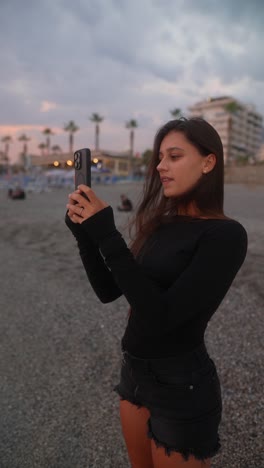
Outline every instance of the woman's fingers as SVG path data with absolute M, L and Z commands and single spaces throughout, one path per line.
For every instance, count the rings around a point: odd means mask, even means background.
M 83 184 L 81 184 L 75 192 L 69 194 L 69 202 L 66 206 L 71 212 L 71 216 L 74 221 L 80 223 L 89 218 L 109 205 L 98 198 L 93 190 L 89 187 Z
M 77 220 L 76 220 L 74 215 L 72 213 L 71 215 L 69 211 L 68 214 L 68 216 L 71 221 L 76 224 L 77 222 Z
M 73 205 L 75 205 L 77 203 L 84 204 L 82 203 L 88 200 L 79 193 L 74 192 L 68 195 L 69 199 L 69 202 Z
M 82 184 L 78 186 L 78 189 L 82 192 L 87 196 L 91 203 L 95 203 L 98 199 L 99 200 L 95 193 L 89 186 Z
M 70 207 L 68 210 L 68 215 L 71 221 L 76 224 L 79 223 L 80 223 L 81 220 L 82 222 L 82 218 L 79 216 L 74 212 L 70 210 Z
M 76 203 L 71 197 L 71 195 L 68 195 L 69 200 L 68 203 L 72 205 L 74 205 Z
M 78 185 L 79 189 L 69 195 L 70 200 L 73 201 L 73 204 L 79 203 L 82 206 L 86 207 L 87 209 L 92 208 L 90 209 L 94 209 L 97 211 L 100 206 L 100 208 L 108 206 L 105 202 L 98 198 L 94 191 L 89 187 L 83 184 L 79 186 Z
M 77 204 L 73 204 L 75 205 L 69 204 L 66 205 L 69 210 L 71 211 L 71 215 L 73 216 L 74 215 L 81 216 L 84 209 L 83 205 L 82 207 L 79 203 Z

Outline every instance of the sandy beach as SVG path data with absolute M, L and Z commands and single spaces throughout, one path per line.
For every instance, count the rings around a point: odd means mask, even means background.
M 46 193 L 28 193 L 26 200 L 8 200 L 5 192 L 0 190 L 0 277 L 1 283 L 0 306 L 1 333 L 0 348 L 0 468 L 128 468 L 129 465 L 119 423 L 118 398 L 112 389 L 118 380 L 120 361 L 120 342 L 126 322 L 128 305 L 123 297 L 108 305 L 101 304 L 90 287 L 80 260 L 75 240 L 64 223 L 68 190 L 59 189 Z M 224 408 L 220 434 L 223 449 L 213 461 L 213 468 L 260 468 L 264 466 L 261 426 L 263 419 L 263 381 L 260 370 L 263 356 L 264 256 L 264 186 L 225 185 L 225 213 L 240 221 L 247 230 L 249 242 L 247 258 L 227 295 L 209 324 L 206 337 L 208 349 L 217 366 L 222 386 Z M 116 208 L 121 193 L 126 193 L 135 203 L 140 193 L 141 183 L 111 186 L 97 186 L 96 193 Z M 116 224 L 123 231 L 128 215 L 115 210 Z

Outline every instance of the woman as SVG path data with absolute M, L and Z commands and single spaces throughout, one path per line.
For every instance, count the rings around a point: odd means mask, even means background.
M 135 237 L 130 250 L 115 226 L 112 208 L 105 202 L 99 199 L 89 187 L 82 185 L 69 198 L 66 223 L 76 237 L 84 266 L 92 286 L 102 302 L 110 302 L 124 294 L 130 306 L 130 313 L 122 344 L 123 357 L 120 382 L 115 388 L 120 396 L 120 412 L 122 428 L 132 468 L 210 467 L 210 460 L 218 451 L 220 447 L 218 432 L 222 409 L 220 384 L 215 366 L 205 347 L 204 336 L 208 322 L 224 298 L 245 258 L 247 249 L 247 233 L 240 223 L 224 215 L 223 208 L 224 168 L 222 144 L 219 135 L 209 123 L 199 118 L 181 119 L 168 122 L 158 131 L 154 143 L 153 155 L 148 168 L 142 201 L 137 211 L 134 226 Z M 82 192 L 88 196 L 89 201 L 82 196 Z

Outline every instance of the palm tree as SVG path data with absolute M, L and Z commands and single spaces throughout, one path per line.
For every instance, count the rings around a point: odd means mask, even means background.
M 99 151 L 99 136 L 100 130 L 99 125 L 104 119 L 105 118 L 96 113 L 93 113 L 91 117 L 90 116 L 90 121 L 94 122 L 95 124 L 95 150 L 98 151 Z
M 9 160 L 9 146 L 11 142 L 12 144 L 12 140 L 13 141 L 11 136 L 7 135 L 3 137 L 2 138 L 1 140 L 4 144 L 5 142 L 5 150 L 4 150 L 6 162 L 7 161 Z
M 69 132 L 69 153 L 72 154 L 73 152 L 73 147 L 74 133 L 79 130 L 79 128 L 75 123 L 74 121 L 70 120 L 67 125 L 66 123 L 64 126 L 64 130 L 67 132 Z
M 175 109 L 170 111 L 171 114 L 174 119 L 176 119 L 181 118 L 179 117 L 183 114 L 182 113 L 180 108 L 175 108 Z
M 4 174 L 6 161 L 5 157 L 5 153 L 2 151 L 0 151 L 0 176 L 3 172 Z
M 53 145 L 51 148 L 52 151 L 57 154 L 57 153 L 61 153 L 62 151 L 61 147 L 58 145 Z
M 238 112 L 236 111 L 240 110 L 240 105 L 235 101 L 231 101 L 224 106 L 224 110 L 229 114 L 228 119 L 228 147 L 226 163 L 228 164 L 230 161 L 232 164 L 233 160 L 231 154 L 232 146 L 232 142 L 233 134 L 232 136 L 233 124 L 233 116 Z
M 45 128 L 42 133 L 47 136 L 46 141 L 47 154 L 51 153 L 50 152 L 50 136 L 54 134 L 50 128 Z
M 44 156 L 44 151 L 46 148 L 46 144 L 44 143 L 40 143 L 38 146 L 38 147 L 41 151 L 41 155 Z
M 24 134 L 22 134 L 18 139 L 18 141 L 20 141 L 24 142 L 23 149 L 22 155 L 26 155 L 28 151 L 27 146 L 27 142 L 31 140 L 31 139 Z
M 134 129 L 138 127 L 138 124 L 136 120 L 132 119 L 130 121 L 126 122 L 126 128 L 129 129 L 130 129 L 130 154 L 131 158 L 133 157 L 134 153 Z

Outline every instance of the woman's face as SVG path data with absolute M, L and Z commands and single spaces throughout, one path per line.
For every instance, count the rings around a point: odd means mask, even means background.
M 206 157 L 201 156 L 198 150 L 186 138 L 182 132 L 170 131 L 161 142 L 159 156 L 160 161 L 157 167 L 163 188 L 165 197 L 176 197 L 185 193 L 195 186 L 198 180 L 202 177 L 204 172 L 209 172 L 207 166 L 210 155 Z

